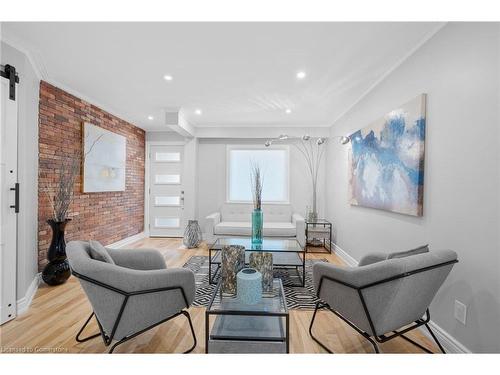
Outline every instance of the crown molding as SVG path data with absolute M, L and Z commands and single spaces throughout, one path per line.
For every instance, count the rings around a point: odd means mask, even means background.
M 32 50 L 28 48 L 18 39 L 14 37 L 6 35 L 4 31 L 1 38 L 1 41 L 25 55 L 28 60 L 33 68 L 38 79 L 42 80 L 46 80 L 48 76 L 46 68 L 42 61 L 41 57 L 32 52 Z
M 442 29 L 448 24 L 448 22 L 444 22 L 439 24 L 436 28 L 431 31 L 414 47 L 400 59 L 390 68 L 371 85 L 367 90 L 344 111 L 338 116 L 336 118 L 330 126 L 331 127 L 335 126 L 335 124 L 351 111 L 371 92 L 379 85 L 390 75 L 406 61 L 412 56 L 431 39 Z
M 128 116 L 125 116 L 109 106 L 98 101 L 60 82 L 52 78 L 48 78 L 43 81 L 62 90 L 90 104 L 95 106 L 104 111 L 120 119 L 125 121 L 134 126 L 144 130 L 143 126 L 138 126 L 135 120 Z
M 35 49 L 11 35 L 9 35 L 3 32 L 1 41 L 25 55 L 32 66 L 38 79 L 46 82 L 54 86 L 67 92 L 72 95 L 89 103 L 112 115 L 117 117 L 131 124 L 144 130 L 143 126 L 136 125 L 136 121 L 128 116 L 125 116 L 115 109 L 96 100 L 52 78 L 48 72 L 42 58 L 35 50 Z

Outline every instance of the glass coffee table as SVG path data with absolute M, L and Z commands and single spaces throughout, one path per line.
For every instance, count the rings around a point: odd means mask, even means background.
M 236 296 L 227 296 L 221 292 L 221 281 L 217 285 L 205 313 L 205 353 L 289 353 L 289 315 L 281 279 L 273 279 L 273 292 L 265 293 L 260 302 L 253 305 L 242 304 Z
M 249 256 L 251 252 L 268 252 L 273 253 L 273 268 L 276 269 L 282 268 L 295 269 L 300 280 L 298 286 L 305 287 L 305 263 L 306 255 L 305 250 L 296 239 L 264 238 L 262 245 L 253 245 L 250 237 L 232 237 L 228 238 L 218 238 L 209 248 L 209 280 L 210 284 L 215 284 L 220 276 L 222 257 L 221 251 L 224 246 L 235 245 L 240 245 L 245 247 L 245 263 L 249 264 Z M 215 266 L 215 271 L 212 276 L 212 271 Z

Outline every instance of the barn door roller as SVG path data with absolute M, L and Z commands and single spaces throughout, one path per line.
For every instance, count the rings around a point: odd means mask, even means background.
M 16 92 L 16 83 L 19 83 L 19 77 L 16 71 L 16 67 L 6 64 L 4 68 L 0 70 L 0 75 L 5 78 L 9 80 L 9 99 L 14 100 L 15 100 Z

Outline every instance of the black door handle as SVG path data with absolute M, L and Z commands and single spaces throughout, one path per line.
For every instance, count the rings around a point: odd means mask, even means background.
M 11 205 L 10 208 L 14 208 L 15 212 L 15 213 L 19 213 L 19 183 L 15 183 L 15 187 L 14 188 L 10 188 L 11 191 L 15 191 L 15 201 L 14 205 Z

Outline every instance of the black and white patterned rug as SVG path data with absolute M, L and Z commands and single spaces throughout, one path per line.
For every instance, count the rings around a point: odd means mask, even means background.
M 326 258 L 318 260 L 306 260 L 306 274 L 305 287 L 295 286 L 293 285 L 299 285 L 300 280 L 300 276 L 295 269 L 278 269 L 274 271 L 274 277 L 282 279 L 288 309 L 293 309 L 310 310 L 314 309 L 317 299 L 315 295 L 312 279 L 312 267 L 314 263 L 321 262 L 327 262 Z M 195 273 L 196 293 L 195 299 L 193 303 L 194 306 L 207 306 L 214 291 L 216 284 L 209 284 L 208 272 L 209 268 L 208 256 L 192 256 L 183 267 L 191 270 Z

